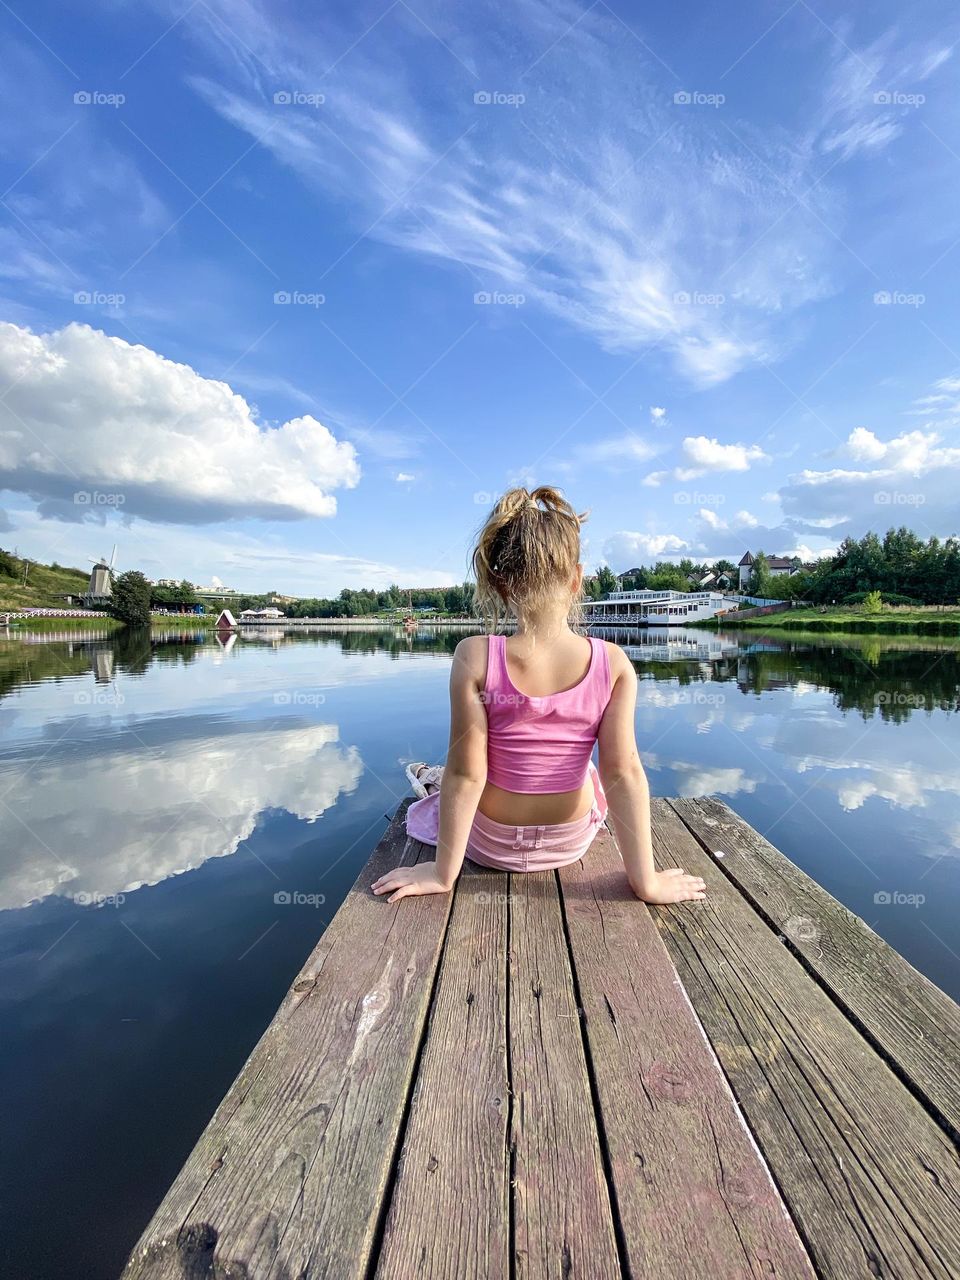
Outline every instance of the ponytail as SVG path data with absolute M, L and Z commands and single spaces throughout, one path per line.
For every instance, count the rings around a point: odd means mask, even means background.
M 542 486 L 531 492 L 519 487 L 509 490 L 499 499 L 479 533 L 472 559 L 477 584 L 475 597 L 478 611 L 492 630 L 496 630 L 506 617 L 535 614 L 544 601 L 569 584 L 580 558 L 580 528 L 587 514 L 579 515 L 556 488 Z M 571 610 L 577 604 L 571 594 Z

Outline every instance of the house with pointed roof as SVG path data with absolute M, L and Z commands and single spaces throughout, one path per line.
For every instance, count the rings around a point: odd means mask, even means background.
M 790 558 L 779 556 L 767 556 L 766 560 L 771 577 L 784 576 L 793 576 L 802 566 L 798 558 Z M 739 589 L 744 592 L 747 588 L 753 571 L 755 559 L 751 552 L 746 551 L 738 564 L 739 576 Z

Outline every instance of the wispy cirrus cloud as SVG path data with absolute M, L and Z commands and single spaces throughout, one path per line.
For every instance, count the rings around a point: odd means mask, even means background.
M 790 193 L 807 186 L 808 142 L 767 139 L 744 125 L 674 103 L 674 86 L 662 67 L 635 43 L 624 44 L 622 25 L 604 9 L 542 4 L 511 13 L 509 33 L 499 12 L 484 4 L 454 32 L 427 6 L 418 26 L 397 7 L 350 47 L 349 33 L 282 27 L 253 0 L 242 8 L 211 0 L 209 20 L 183 25 L 215 58 L 219 73 L 194 74 L 191 81 L 204 102 L 298 175 L 319 201 L 349 200 L 360 232 L 405 250 L 465 268 L 465 290 L 500 284 L 581 329 L 615 352 L 662 348 L 686 377 L 700 386 L 720 382 L 756 361 L 776 358 L 786 315 L 830 291 L 829 261 L 836 248 L 822 220 L 833 204 L 826 183 L 808 190 L 803 206 Z M 425 48 L 438 55 L 443 67 L 426 88 L 410 73 Z M 297 94 L 324 98 L 313 108 L 288 101 Z M 551 56 L 547 31 L 563 50 L 562 62 Z
M 99 109 L 74 100 L 75 82 L 68 90 L 43 58 L 17 36 L 4 43 L 4 57 L 0 67 L 0 97 L 9 108 L 0 117 L 0 154 L 5 162 L 2 201 L 4 226 L 0 228 L 0 278 L 27 284 L 40 295 L 57 294 L 64 298 L 92 284 L 103 287 L 116 281 L 106 264 L 112 253 L 155 236 L 173 220 L 168 207 L 125 146 L 130 136 L 109 130 Z M 30 86 L 29 110 L 14 110 L 11 104 L 23 102 L 26 84 Z
M 950 43 L 939 40 L 905 40 L 900 32 L 889 31 L 866 47 L 854 48 L 840 40 L 830 43 L 833 63 L 816 117 L 814 144 L 827 155 L 834 154 L 846 159 L 859 152 L 877 152 L 901 135 L 911 114 L 926 103 L 925 83 L 951 58 L 953 50 Z

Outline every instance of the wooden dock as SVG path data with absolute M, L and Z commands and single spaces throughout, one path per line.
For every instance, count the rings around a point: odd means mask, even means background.
M 505 874 L 466 864 L 454 894 L 386 902 L 371 895 L 370 882 L 398 862 L 432 857 L 433 849 L 404 838 L 401 808 L 130 1256 L 123 1280 L 492 1280 L 553 1278 L 684 1280 L 960 1276 L 960 1008 L 719 801 L 658 801 L 652 814 L 657 861 L 704 876 L 707 902 L 650 909 L 631 897 L 613 838 L 603 831 L 583 861 L 558 873 Z

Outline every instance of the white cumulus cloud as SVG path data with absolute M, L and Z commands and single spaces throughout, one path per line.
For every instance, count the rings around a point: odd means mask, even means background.
M 749 470 L 752 463 L 767 460 L 767 456 L 759 446 L 739 443 L 723 444 L 715 437 L 698 436 L 684 438 L 681 448 L 689 466 L 678 468 L 675 474 L 678 480 L 690 480 L 711 471 L 732 471 L 741 472 Z
M 689 551 L 689 543 L 681 537 L 671 534 L 656 534 L 628 531 L 618 531 L 609 536 L 603 544 L 603 555 L 607 562 L 618 567 L 628 567 L 639 562 L 668 558 L 672 555 L 684 554 Z
M 846 450 L 853 459 L 863 461 L 875 461 L 881 459 L 886 452 L 887 446 L 877 438 L 875 434 L 867 428 L 857 427 L 850 434 L 847 441 Z
M 332 516 L 336 511 L 335 489 L 355 486 L 361 474 L 355 449 L 309 414 L 272 427 L 258 421 L 253 408 L 225 382 L 203 377 L 190 367 L 82 324 L 71 324 L 53 333 L 39 334 L 14 324 L 0 324 L 0 381 L 10 389 L 0 402 L 0 486 L 33 496 L 45 514 L 71 519 L 102 513 L 104 503 L 128 516 L 189 523 L 205 523 L 243 516 L 276 519 Z
M 882 529 L 906 523 L 923 535 L 953 536 L 959 532 L 957 494 L 960 483 L 960 448 L 944 444 L 937 432 L 914 430 L 883 441 L 864 428 L 857 428 L 848 439 L 846 448 L 861 465 L 857 468 L 805 469 L 791 479 L 780 492 L 783 509 L 789 521 L 799 528 L 841 528 L 858 536 L 868 529 Z

